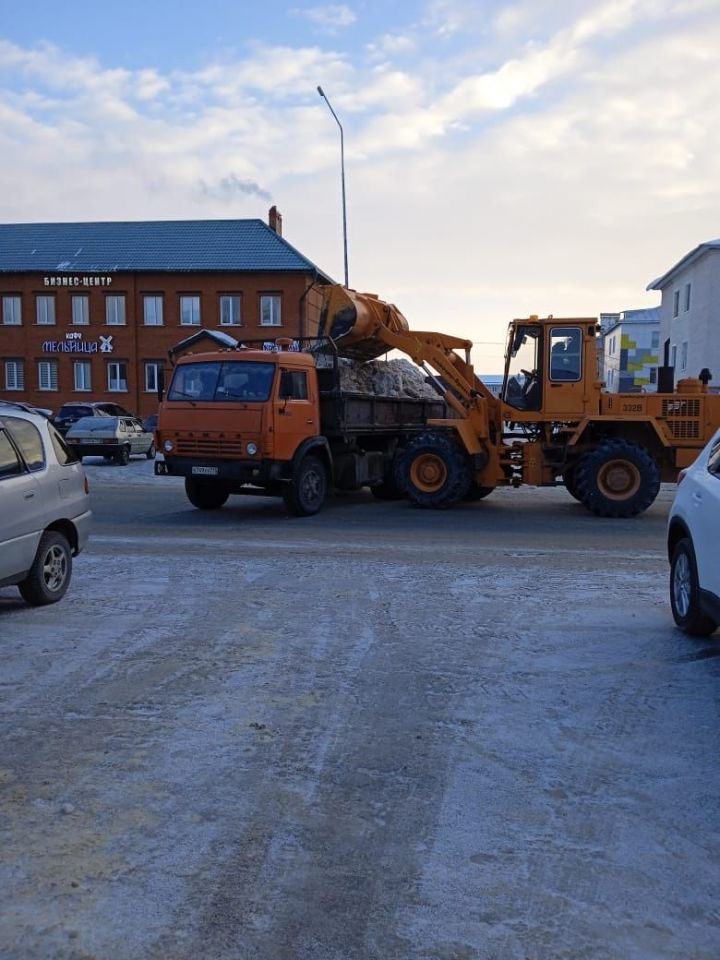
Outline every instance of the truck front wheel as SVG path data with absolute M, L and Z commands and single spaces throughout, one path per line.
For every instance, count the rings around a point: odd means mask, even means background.
M 228 499 L 229 493 L 225 484 L 220 481 L 212 480 L 203 480 L 187 477 L 185 481 L 185 492 L 192 505 L 201 510 L 212 510 L 221 508 Z
M 397 474 L 398 484 L 413 504 L 421 508 L 444 509 L 464 498 L 468 492 L 472 480 L 471 465 L 466 453 L 450 433 L 422 433 L 409 442 L 398 461 Z
M 660 485 L 660 471 L 652 456 L 643 448 L 629 441 L 617 439 L 606 441 L 582 457 L 573 472 L 573 481 L 580 501 L 598 517 L 628 518 L 635 516 L 649 507 L 657 497 Z
M 316 514 L 322 506 L 326 498 L 328 485 L 328 473 L 324 464 L 319 458 L 312 456 L 306 456 L 299 465 L 291 482 L 284 495 L 285 504 L 290 513 L 296 516 L 310 516 Z

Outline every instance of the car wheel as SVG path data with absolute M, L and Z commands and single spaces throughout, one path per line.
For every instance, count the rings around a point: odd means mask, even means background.
M 154 459 L 156 454 L 156 449 L 153 441 L 150 446 L 146 453 L 146 458 L 149 460 Z
M 190 478 L 185 478 L 185 492 L 192 505 L 201 510 L 213 510 L 221 508 L 229 498 L 229 492 L 225 483 L 218 480 L 205 480 Z
M 284 496 L 285 503 L 290 513 L 296 516 L 310 516 L 316 514 L 322 506 L 326 498 L 328 485 L 328 474 L 325 465 L 319 458 L 312 456 L 306 456 L 300 464 L 291 483 Z
M 717 624 L 700 610 L 700 590 L 697 573 L 697 566 L 693 546 L 690 538 L 684 538 L 677 543 L 671 560 L 670 583 L 670 592 L 671 608 L 675 622 L 680 629 L 691 635 L 708 636 L 717 628 Z
M 64 595 L 70 582 L 72 570 L 72 556 L 69 543 L 63 535 L 55 531 L 48 531 L 42 536 L 31 568 L 26 579 L 19 584 L 19 590 L 24 600 L 33 605 L 45 605 L 59 601 Z
M 118 464 L 124 466 L 128 465 L 130 458 L 130 448 L 125 444 L 120 450 L 116 456 L 115 459 Z

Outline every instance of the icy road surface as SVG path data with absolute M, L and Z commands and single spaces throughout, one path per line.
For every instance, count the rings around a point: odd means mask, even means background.
M 428 514 L 400 504 L 374 504 L 366 494 L 336 502 L 316 519 L 290 521 L 276 501 L 245 500 L 210 515 L 190 509 L 179 482 L 152 478 L 151 464 L 135 461 L 127 468 L 88 465 L 96 520 L 91 546 L 76 562 L 72 590 L 59 606 L 26 608 L 11 588 L 0 590 L 0 957 L 7 960 L 672 960 L 718 960 L 720 860 L 718 754 L 720 641 L 692 641 L 672 629 L 662 537 L 670 490 L 642 519 L 617 522 L 592 519 L 562 491 L 503 491 L 451 514 Z

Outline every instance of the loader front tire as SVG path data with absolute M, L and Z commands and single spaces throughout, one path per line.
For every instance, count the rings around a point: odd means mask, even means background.
M 633 517 L 647 509 L 656 499 L 660 486 L 660 473 L 657 463 L 645 449 L 634 443 L 620 439 L 612 439 L 604 442 L 581 458 L 573 472 L 573 479 L 580 501 L 592 512 L 599 517 L 624 518 Z
M 574 466 L 567 469 L 563 475 L 563 479 L 566 490 L 576 501 L 581 501 L 581 497 L 578 491 L 575 474 L 577 469 Z
M 469 491 L 472 478 L 471 465 L 468 456 L 450 432 L 427 432 L 419 435 L 409 442 L 398 460 L 396 475 L 398 486 L 416 507 L 431 509 L 444 509 L 463 499 Z

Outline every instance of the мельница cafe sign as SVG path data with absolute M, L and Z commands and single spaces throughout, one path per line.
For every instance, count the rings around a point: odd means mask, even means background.
M 81 333 L 77 332 L 66 333 L 64 340 L 47 340 L 43 342 L 42 347 L 43 352 L 55 353 L 59 352 L 78 353 L 113 353 L 113 335 L 104 336 L 100 335 L 96 340 L 84 341 Z

